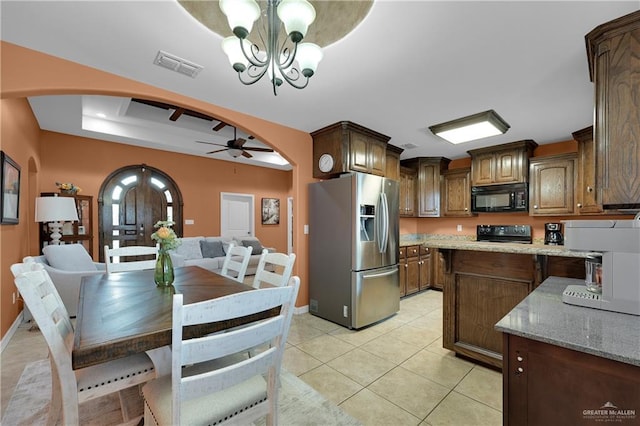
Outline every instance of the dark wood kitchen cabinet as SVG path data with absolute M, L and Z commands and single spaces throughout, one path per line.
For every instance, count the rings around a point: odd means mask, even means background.
M 413 169 L 400 166 L 400 189 L 399 212 L 400 216 L 412 217 L 416 215 L 415 206 L 415 199 L 417 180 L 417 172 Z
M 596 148 L 593 136 L 593 126 L 590 126 L 572 133 L 573 138 L 577 141 L 578 145 L 577 152 L 578 157 L 577 162 L 577 169 L 576 200 L 576 205 L 580 214 L 598 214 L 603 213 L 604 209 L 601 203 L 601 189 L 596 183 Z
M 639 419 L 637 409 L 640 398 L 640 367 L 509 334 L 504 332 L 503 342 L 504 352 L 503 375 L 503 425 L 572 425 L 606 423 L 636 424 Z M 618 410 L 633 409 L 634 413 L 620 416 L 610 415 L 608 408 L 602 407 L 608 402 L 614 403 Z M 594 415 L 593 410 L 602 410 L 607 415 Z
M 494 329 L 495 324 L 529 294 L 534 288 L 537 281 L 535 256 L 511 253 L 483 252 L 460 250 L 441 250 L 449 253 L 444 257 L 451 263 L 445 267 L 447 271 L 445 275 L 443 293 L 443 346 L 461 355 L 495 367 L 502 367 L 502 352 L 503 348 L 502 333 Z
M 440 203 L 441 191 L 442 173 L 447 170 L 450 159 L 442 157 L 418 157 L 416 158 L 401 161 L 401 165 L 417 171 L 417 184 L 415 196 L 417 201 L 417 217 L 441 217 L 441 212 Z
M 409 295 L 418 292 L 420 289 L 419 285 L 420 273 L 420 247 L 416 245 L 406 247 L 406 261 L 405 265 L 406 270 L 405 295 Z
M 576 177 L 576 169 L 577 157 L 575 153 L 566 154 L 543 157 L 537 157 L 530 160 L 529 179 L 529 215 L 534 216 L 567 215 L 576 214 L 576 205 L 574 192 Z
M 349 121 L 342 121 L 310 133 L 313 139 L 313 177 L 323 179 L 335 177 L 342 173 L 353 171 L 367 173 L 382 176 L 386 174 L 387 142 L 391 139 L 389 137 Z M 326 171 L 320 170 L 319 163 L 321 156 L 326 154 L 332 157 L 333 165 Z
M 387 143 L 386 152 L 385 177 L 399 181 L 400 179 L 400 156 L 403 151 L 403 149 Z
M 442 201 L 442 206 L 443 216 L 448 217 L 459 217 L 472 216 L 471 207 L 471 197 L 470 168 L 446 170 L 443 174 Z
M 432 276 L 433 272 L 432 261 L 433 257 L 432 256 L 431 249 L 420 244 L 419 249 L 419 259 L 418 286 L 420 291 L 430 288 L 432 284 Z
M 477 149 L 468 151 L 472 161 L 471 172 L 471 185 L 476 186 L 513 183 L 528 182 L 528 177 L 529 165 L 528 160 L 537 144 L 531 140 L 524 140 L 505 144 Z
M 638 59 L 640 48 L 640 10 L 598 26 L 585 36 L 590 75 L 595 87 L 595 109 L 594 132 L 597 168 L 596 190 L 601 192 L 601 202 L 605 208 L 624 208 L 634 205 L 640 204 L 640 172 L 638 166 L 640 162 L 640 79 L 637 75 L 640 71 L 640 63 Z

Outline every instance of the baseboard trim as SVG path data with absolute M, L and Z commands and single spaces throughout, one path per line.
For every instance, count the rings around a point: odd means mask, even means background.
M 20 324 L 22 323 L 24 311 L 21 311 L 16 319 L 10 328 L 7 332 L 2 338 L 0 342 L 0 354 L 7 347 L 11 339 L 17 330 Z

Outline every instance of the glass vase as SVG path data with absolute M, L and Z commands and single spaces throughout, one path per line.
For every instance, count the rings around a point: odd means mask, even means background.
M 155 268 L 154 279 L 155 282 L 158 287 L 166 287 L 171 286 L 174 280 L 174 270 L 171 258 L 169 253 L 166 249 L 160 248 L 159 250 Z

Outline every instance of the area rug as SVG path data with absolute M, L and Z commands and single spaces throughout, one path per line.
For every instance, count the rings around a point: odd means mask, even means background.
M 362 424 L 346 413 L 293 374 L 283 370 L 281 376 L 282 386 L 279 397 L 279 424 L 284 426 L 315 425 L 358 425 Z M 51 377 L 50 366 L 48 360 L 41 360 L 26 365 L 1 421 L 2 426 L 35 425 L 45 425 L 50 401 Z M 80 407 L 81 425 L 110 425 L 122 422 L 119 398 L 114 394 L 83 403 Z M 132 415 L 140 415 L 142 411 L 142 401 L 135 387 L 124 400 L 127 401 L 127 411 Z M 265 420 L 261 419 L 254 426 L 261 426 L 265 424 Z

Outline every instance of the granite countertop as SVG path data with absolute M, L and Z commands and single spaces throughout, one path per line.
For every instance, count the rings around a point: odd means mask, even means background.
M 447 236 L 437 236 L 433 235 L 410 239 L 401 239 L 400 246 L 421 245 L 431 248 L 480 251 L 526 254 L 556 256 L 585 258 L 595 255 L 600 255 L 600 253 L 581 251 L 572 251 L 562 246 L 545 245 L 536 241 L 532 244 L 508 243 L 485 242 L 476 240 L 469 237 Z
M 584 284 L 583 280 L 567 278 L 550 277 L 496 324 L 496 329 L 503 332 L 610 359 L 640 367 L 640 316 L 625 314 L 562 303 L 562 293 L 568 284 Z

